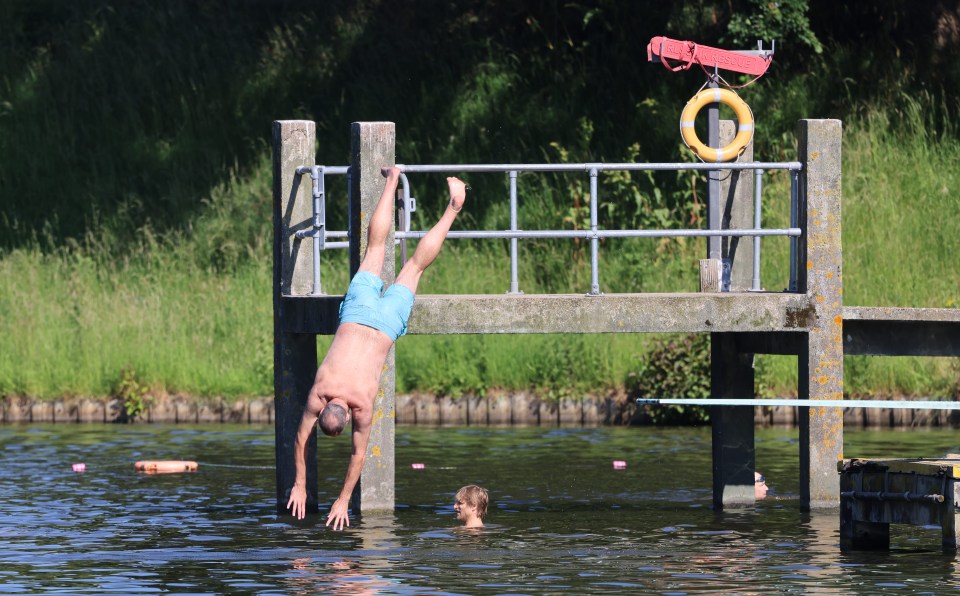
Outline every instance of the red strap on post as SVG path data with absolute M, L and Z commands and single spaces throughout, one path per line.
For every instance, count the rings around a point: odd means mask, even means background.
M 667 61 L 667 57 L 663 52 L 663 45 L 661 42 L 660 52 L 659 54 L 661 63 L 669 70 L 672 72 L 676 72 L 680 70 L 686 70 L 690 68 L 696 58 L 697 52 L 697 44 L 692 42 L 684 42 L 690 45 L 690 59 L 684 64 L 679 65 L 675 67 L 671 67 Z M 650 52 L 650 48 L 648 45 L 648 59 L 651 59 Z M 667 38 L 659 38 L 662 40 Z

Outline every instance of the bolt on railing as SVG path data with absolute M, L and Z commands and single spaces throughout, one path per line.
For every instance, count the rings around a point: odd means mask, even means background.
M 450 231 L 447 238 L 492 239 L 510 239 L 510 294 L 521 294 L 518 278 L 518 240 L 522 238 L 582 238 L 591 240 L 591 288 L 588 295 L 600 295 L 599 270 L 599 242 L 601 238 L 753 236 L 754 240 L 752 291 L 760 291 L 760 239 L 765 236 L 786 236 L 790 238 L 790 274 L 789 291 L 797 291 L 797 239 L 803 234 L 798 225 L 798 174 L 802 167 L 801 162 L 745 162 L 739 163 L 650 163 L 516 164 L 398 165 L 401 171 L 401 228 L 395 232 L 395 241 L 401 245 L 401 261 L 406 262 L 406 239 L 421 239 L 427 232 L 410 230 L 411 216 L 416 209 L 415 199 L 411 195 L 407 173 L 508 173 L 510 186 L 510 228 L 506 230 Z M 603 230 L 598 227 L 598 176 L 600 171 L 663 171 L 753 170 L 755 178 L 754 193 L 754 227 L 745 229 Z M 587 172 L 590 178 L 590 230 L 521 230 L 518 224 L 518 205 L 517 180 L 519 172 Z M 348 175 L 349 166 L 315 166 L 296 168 L 299 175 L 309 174 L 313 182 L 313 228 L 295 232 L 297 239 L 314 238 L 314 289 L 312 295 L 321 295 L 320 270 L 320 250 L 349 247 L 349 241 L 327 241 L 332 238 L 342 239 L 349 238 L 348 232 L 325 230 L 325 215 L 324 176 L 329 175 Z M 790 227 L 785 229 L 761 229 L 762 174 L 766 170 L 788 170 L 791 176 Z

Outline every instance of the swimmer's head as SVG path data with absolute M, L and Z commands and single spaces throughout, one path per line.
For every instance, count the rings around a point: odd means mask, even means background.
M 457 504 L 462 503 L 474 508 L 477 516 L 482 520 L 486 517 L 489 500 L 488 490 L 476 485 L 468 485 L 461 488 L 455 495 L 455 501 Z
M 755 499 L 760 500 L 766 498 L 769 489 L 766 483 L 765 477 L 760 473 L 755 471 L 754 475 L 755 477 Z

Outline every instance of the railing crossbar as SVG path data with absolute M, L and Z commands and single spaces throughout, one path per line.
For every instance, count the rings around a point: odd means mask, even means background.
M 915 401 L 895 400 L 820 399 L 772 398 L 641 398 L 636 400 L 637 405 L 684 405 L 707 406 L 764 406 L 811 407 L 861 408 L 904 409 L 956 410 L 960 410 L 960 402 L 948 401 L 919 400 Z
M 508 230 L 472 231 L 452 231 L 447 234 L 447 238 L 473 239 L 556 238 L 602 239 L 607 238 L 697 237 L 762 236 L 782 236 L 799 237 L 802 232 L 799 228 L 787 228 L 783 229 L 737 229 L 715 230 L 693 229 L 659 230 Z M 413 231 L 403 232 L 397 231 L 394 236 L 398 239 L 419 239 L 426 235 L 427 231 Z M 332 231 L 326 236 L 331 238 Z M 342 232 L 342 237 L 346 237 L 346 233 Z
M 465 173 L 488 172 L 583 172 L 588 173 L 592 170 L 603 171 L 681 171 L 695 170 L 700 171 L 725 170 L 802 170 L 801 162 L 729 162 L 727 163 L 588 163 L 566 164 L 474 164 L 396 165 L 405 173 Z

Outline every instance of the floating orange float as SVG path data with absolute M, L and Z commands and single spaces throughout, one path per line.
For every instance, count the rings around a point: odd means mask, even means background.
M 148 473 L 170 473 L 193 472 L 198 469 L 198 465 L 196 461 L 173 460 L 148 460 L 146 461 L 138 461 L 133 465 L 137 471 Z

